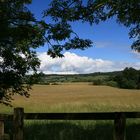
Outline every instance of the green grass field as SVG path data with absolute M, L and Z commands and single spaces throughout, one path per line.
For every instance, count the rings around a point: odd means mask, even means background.
M 30 93 L 31 95 L 29 99 L 18 96 L 13 97 L 16 99 L 12 103 L 14 107 L 24 107 L 25 112 L 97 112 L 131 111 L 140 111 L 140 90 L 131 90 L 121 89 L 105 86 L 94 86 L 89 83 L 74 83 L 76 84 L 66 83 L 68 84 L 56 85 L 35 85 Z M 92 140 L 90 139 L 99 140 L 113 140 L 113 121 L 25 121 L 25 140 Z M 127 121 L 126 136 L 126 140 L 140 140 L 140 119 L 130 119 Z M 13 108 L 6 107 L 1 105 L 0 113 L 12 113 Z M 6 128 L 7 133 L 11 133 L 12 135 L 11 125 L 7 123 Z

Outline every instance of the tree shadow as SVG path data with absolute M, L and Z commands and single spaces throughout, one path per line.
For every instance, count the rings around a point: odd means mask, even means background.
M 85 127 L 84 125 L 78 125 L 73 123 L 67 122 L 50 122 L 52 123 L 44 124 L 35 124 L 26 128 L 25 131 L 25 139 L 28 140 L 64 140 L 92 140 L 90 139 L 99 140 L 105 140 L 106 137 L 108 140 L 112 140 L 112 125 L 107 125 L 109 126 L 103 125 L 90 125 Z
M 25 123 L 24 135 L 24 139 L 27 140 L 113 140 L 113 123 L 103 123 L 101 122 L 97 123 L 91 121 L 91 125 L 89 121 L 87 125 L 86 122 L 87 121 L 81 121 L 77 123 L 77 121 L 54 121 L 33 121 L 29 123 Z M 140 140 L 140 124 L 133 123 L 126 126 L 126 140 Z M 12 136 L 12 131 L 9 131 L 10 129 L 7 130 L 11 133 Z
M 140 140 L 140 122 L 138 123 L 134 123 L 127 125 L 126 130 L 126 140 Z

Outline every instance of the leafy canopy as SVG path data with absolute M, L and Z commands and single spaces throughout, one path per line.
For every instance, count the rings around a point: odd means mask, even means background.
M 119 74 L 114 77 L 114 81 L 116 81 L 118 85 L 118 87 L 122 88 L 133 89 L 140 89 L 140 70 L 136 70 L 136 69 L 129 67 L 131 68 L 126 68 L 122 71 L 123 72 Z
M 69 24 L 65 27 L 69 27 L 71 25 L 68 23 L 76 21 L 89 22 L 92 26 L 93 22 L 97 24 L 103 21 L 107 20 L 113 17 L 115 17 L 117 23 L 122 24 L 125 26 L 130 28 L 129 36 L 130 38 L 134 38 L 134 42 L 131 46 L 133 50 L 140 52 L 140 1 L 138 0 L 53 0 L 50 5 L 50 8 L 45 11 L 44 14 L 46 16 L 51 16 L 52 18 L 55 22 Z
M 0 3 L 0 103 L 8 104 L 11 99 L 12 95 L 17 94 L 23 95 L 27 97 L 29 96 L 28 91 L 32 82 L 32 77 L 30 77 L 27 83 L 23 85 L 23 80 L 27 72 L 32 71 L 36 72 L 37 68 L 38 66 L 39 68 L 39 61 L 36 56 L 36 51 L 35 53 L 34 49 L 41 45 L 44 45 L 44 40 L 43 36 L 45 33 L 45 31 L 43 27 L 42 29 L 41 22 L 37 22 L 33 15 L 27 8 L 24 4 L 28 4 L 32 1 L 28 0 L 21 0 L 23 1 L 15 0 L 1 0 Z

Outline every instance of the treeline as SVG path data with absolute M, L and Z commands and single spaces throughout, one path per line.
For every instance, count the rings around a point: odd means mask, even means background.
M 119 72 L 112 72 L 104 73 L 99 72 L 88 74 L 81 74 L 65 75 L 56 75 L 58 74 L 47 75 L 41 72 L 41 74 L 40 72 L 37 76 L 37 81 L 35 81 L 39 84 L 56 84 L 66 82 L 92 82 L 98 80 L 103 80 L 108 79 L 108 77 L 112 75 L 112 76 L 115 75 L 117 75 L 115 74 Z
M 106 85 L 116 87 L 127 89 L 140 89 L 140 70 L 136 70 L 136 69 L 129 67 L 131 68 L 125 68 L 124 70 L 114 74 L 113 76 L 113 74 L 108 77 L 109 78 L 103 79 L 98 79 L 93 81 L 93 84 L 96 85 Z
M 94 85 L 104 85 L 121 88 L 130 89 L 140 89 L 140 70 L 136 70 L 136 69 L 129 67 L 131 68 L 126 68 L 122 71 L 110 72 L 99 72 L 88 74 L 83 74 L 65 75 L 59 75 L 55 74 L 51 75 L 47 75 L 43 73 L 42 72 L 36 75 L 36 77 L 31 81 L 35 84 L 52 85 L 57 85 L 61 83 L 70 82 L 90 82 Z M 25 78 L 27 79 L 30 77 L 29 75 Z
M 121 73 L 113 78 L 113 80 L 117 82 L 118 86 L 118 87 L 122 88 L 133 89 L 140 89 L 140 70 L 137 70 L 133 68 L 125 68 Z

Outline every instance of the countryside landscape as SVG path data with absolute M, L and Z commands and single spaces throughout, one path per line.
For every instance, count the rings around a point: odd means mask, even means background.
M 140 140 L 140 13 L 140 0 L 45 0 L 0 0 L 0 140 Z
M 19 106 L 24 108 L 24 112 L 29 113 L 47 113 L 45 112 L 52 113 L 56 113 L 83 112 L 87 113 L 88 112 L 138 112 L 140 109 L 140 89 L 122 89 L 105 85 L 94 85 L 93 82 L 70 82 L 67 77 L 71 80 L 74 77 L 79 77 L 80 81 L 83 76 L 85 81 L 85 79 L 89 80 L 89 75 L 91 80 L 100 78 L 107 77 L 108 73 L 106 74 L 99 74 L 77 75 L 50 75 L 49 80 L 50 84 L 35 84 L 30 92 L 30 97 L 28 98 L 17 95 L 14 96 L 14 100 L 12 102 L 12 107 L 1 106 L 1 113 L 13 113 L 13 106 L 14 107 L 19 107 Z M 24 131 L 26 140 L 34 139 L 40 140 L 44 139 L 48 140 L 56 140 L 60 139 L 69 140 L 78 140 L 76 139 L 85 140 L 89 140 L 93 138 L 101 140 L 107 140 L 105 139 L 113 140 L 113 121 L 108 120 L 104 121 L 96 120 L 98 121 L 57 121 L 45 120 L 43 121 L 35 120 L 33 121 L 25 121 L 25 126 Z M 140 132 L 139 134 L 140 128 L 140 119 L 127 119 L 126 130 L 126 140 L 139 140 Z M 6 132 L 10 134 L 13 131 L 10 129 L 11 125 L 7 124 L 6 128 L 7 128 Z M 67 79 L 68 81 L 62 82 L 61 83 L 62 79 Z M 56 84 L 56 76 L 58 80 Z M 45 76 L 49 78 L 49 75 Z M 55 84 L 53 82 L 55 78 Z M 102 135 L 99 134 L 102 133 Z

